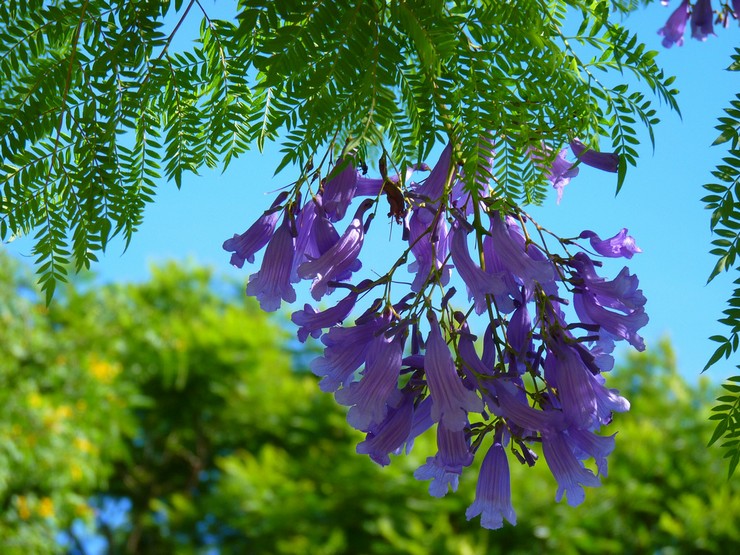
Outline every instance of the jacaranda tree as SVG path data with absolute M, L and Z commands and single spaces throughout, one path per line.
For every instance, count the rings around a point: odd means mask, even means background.
M 618 192 L 638 155 L 637 124 L 653 136 L 655 98 L 676 109 L 674 91 L 649 50 L 616 21 L 636 3 L 584 0 L 468 2 L 358 0 L 345 2 L 239 1 L 230 19 L 215 19 L 201 1 L 7 1 L 0 9 L 0 142 L 2 195 L 0 237 L 33 233 L 40 279 L 48 300 L 69 269 L 87 267 L 116 234 L 130 242 L 160 177 L 176 180 L 204 166 L 224 166 L 250 146 L 278 140 L 285 154 L 277 169 L 292 174 L 258 221 L 223 244 L 239 268 L 265 247 L 259 270 L 250 276 L 246 291 L 268 312 L 296 300 L 295 283 L 310 279 L 311 296 L 329 307 L 307 305 L 291 315 L 300 339 L 320 338 L 325 350 L 310 366 L 322 379 L 320 386 L 349 408 L 348 423 L 366 435 L 356 449 L 382 465 L 436 423 L 437 449 L 415 473 L 435 496 L 444 496 L 482 451 L 476 499 L 465 514 L 491 529 L 516 520 L 509 489 L 509 458 L 533 466 L 541 454 L 558 484 L 555 496 L 575 506 L 584 500 L 584 486 L 598 486 L 615 439 L 601 430 L 630 403 L 606 382 L 616 341 L 624 340 L 639 351 L 645 348 L 638 331 L 647 323 L 644 294 L 626 266 L 611 279 L 601 276 L 602 258 L 630 258 L 640 250 L 626 230 L 584 230 L 578 237 L 562 237 L 529 218 L 525 205 L 543 201 L 551 184 L 559 194 L 584 165 L 615 173 Z M 388 234 L 375 232 L 383 224 L 397 229 L 404 243 L 383 275 L 362 275 L 363 245 Z M 189 17 L 201 18 L 199 42 L 192 49 L 176 51 L 172 41 Z M 623 85 L 624 72 L 633 73 L 642 89 Z M 678 24 L 668 23 L 663 36 L 674 37 Z

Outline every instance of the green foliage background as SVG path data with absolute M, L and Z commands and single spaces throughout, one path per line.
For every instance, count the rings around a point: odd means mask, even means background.
M 54 538 L 75 519 L 84 520 L 112 545 L 111 553 L 206 553 L 215 545 L 222 553 L 347 554 L 606 553 L 729 553 L 740 547 L 740 485 L 726 481 L 725 467 L 715 451 L 704 448 L 713 428 L 707 417 L 715 391 L 704 382 L 692 387 L 679 375 L 668 342 L 648 354 L 632 356 L 614 374 L 612 383 L 632 402 L 632 412 L 616 417 L 617 446 L 602 488 L 588 491 L 586 503 L 576 508 L 554 503 L 555 484 L 542 461 L 531 470 L 512 462 L 512 489 L 519 525 L 492 532 L 464 519 L 464 510 L 473 498 L 477 469 L 464 472 L 460 490 L 438 501 L 411 474 L 434 450 L 434 434 L 419 437 L 410 456 L 394 457 L 390 467 L 381 468 L 353 451 L 361 436 L 346 425 L 342 408 L 317 388 L 315 378 L 302 365 L 311 352 L 294 350 L 279 321 L 266 318 L 234 285 L 213 280 L 207 270 L 171 264 L 154 270 L 152 279 L 142 284 L 99 286 L 85 280 L 68 289 L 47 309 L 26 270 L 4 256 L 0 261 L 0 485 L 0 552 L 13 554 L 65 552 Z M 113 529 L 96 520 L 91 504 L 102 496 L 132 500 L 126 525 Z

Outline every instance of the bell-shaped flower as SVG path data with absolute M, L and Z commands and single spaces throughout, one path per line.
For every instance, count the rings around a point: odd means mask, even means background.
M 487 310 L 488 304 L 487 295 L 501 295 L 507 293 L 507 288 L 502 278 L 498 275 L 488 273 L 475 264 L 470 255 L 467 242 L 467 231 L 457 222 L 453 227 L 450 251 L 454 265 L 466 285 L 469 300 L 473 299 L 475 304 L 475 312 L 480 315 Z
M 740 20 L 740 0 L 732 0 L 731 5 L 731 10 L 735 18 Z
M 390 319 L 384 315 L 362 320 L 361 324 L 349 327 L 333 327 L 320 339 L 325 346 L 323 355 L 313 360 L 310 365 L 311 371 L 316 375 L 323 378 L 319 383 L 320 390 L 327 392 L 334 392 L 342 386 L 347 386 L 352 379 L 355 372 L 361 367 L 365 360 L 369 345 L 377 334 L 389 324 Z
M 320 205 L 321 201 L 320 197 L 309 198 L 296 217 L 296 222 L 295 255 L 293 261 L 291 272 L 291 281 L 296 284 L 301 280 L 297 272 L 298 267 L 307 260 L 317 258 L 321 255 L 318 252 L 313 235 L 314 222 L 318 213 L 322 210 Z
M 577 506 L 585 500 L 585 492 L 583 487 L 597 487 L 601 485 L 599 478 L 590 470 L 584 467 L 583 463 L 577 459 L 568 443 L 568 439 L 564 432 L 553 431 L 542 434 L 542 448 L 545 459 L 552 473 L 558 484 L 555 501 L 559 502 L 566 493 L 568 505 Z
M 365 368 L 359 381 L 352 383 L 335 393 L 336 401 L 340 404 L 350 407 L 346 420 L 356 429 L 367 432 L 382 422 L 386 415 L 388 403 L 393 404 L 400 396 L 397 386 L 401 368 L 404 341 L 403 332 L 398 332 L 390 338 L 383 333 L 378 334 L 369 344 L 366 356 Z
M 597 325 L 613 338 L 626 340 L 638 350 L 643 351 L 645 347 L 642 337 L 636 332 L 648 323 L 648 317 L 644 310 L 646 299 L 638 288 L 639 283 L 636 276 L 630 274 L 625 267 L 613 281 L 607 281 L 596 274 L 593 263 L 585 253 L 577 253 L 571 261 L 571 265 L 576 269 L 575 287 L 573 299 L 573 305 L 577 314 L 583 323 Z
M 358 173 L 353 164 L 353 157 L 350 156 L 348 160 L 339 159 L 335 168 L 347 164 L 323 185 L 323 191 L 322 196 L 324 209 L 327 215 L 332 222 L 337 222 L 344 218 L 346 211 L 356 194 L 357 187 Z
M 619 163 L 619 158 L 618 154 L 611 152 L 602 152 L 596 151 L 587 147 L 579 139 L 574 139 L 570 142 L 570 146 L 574 154 L 582 163 L 603 171 L 615 173 L 618 171 Z
M 415 188 L 415 193 L 431 202 L 432 204 L 436 205 L 444 193 L 450 174 L 451 154 L 452 148 L 449 142 L 442 152 L 437 162 L 425 180 Z
M 287 213 L 282 223 L 268 243 L 260 270 L 250 276 L 246 289 L 246 294 L 257 298 L 260 304 L 261 309 L 267 312 L 271 312 L 280 308 L 282 299 L 289 303 L 296 301 L 296 293 L 290 281 L 290 277 L 293 259 L 295 253 L 294 246 L 294 240 L 290 228 L 289 218 Z
M 374 461 L 382 466 L 390 464 L 390 453 L 399 453 L 411 434 L 415 414 L 414 403 L 417 396 L 410 390 L 405 390 L 396 406 L 389 406 L 386 416 L 381 423 L 374 427 L 372 431 L 367 434 L 365 440 L 358 444 L 356 450 L 358 454 L 367 454 Z
M 449 236 L 447 224 L 444 218 L 425 206 L 413 209 L 409 222 L 409 236 L 408 240 L 411 252 L 416 259 L 408 267 L 408 271 L 416 273 L 411 286 L 411 291 L 420 292 L 429 277 L 432 271 L 439 272 L 438 282 L 443 286 L 448 283 L 450 276 L 450 268 L 444 264 L 449 248 Z
M 711 4 L 711 0 L 698 0 L 692 9 L 691 18 L 691 22 L 692 38 L 703 41 L 710 35 L 714 35 L 713 26 L 714 12 Z
M 630 407 L 630 403 L 615 390 L 605 388 L 603 377 L 594 375 L 584 362 L 577 349 L 563 339 L 555 338 L 550 342 L 545 365 L 545 377 L 550 386 L 557 389 L 559 399 L 567 425 L 576 429 L 596 429 L 609 423 L 613 412 L 627 412 Z
M 469 466 L 472 462 L 474 457 L 470 450 L 470 442 L 463 429 L 455 430 L 450 430 L 440 421 L 437 430 L 438 453 L 433 457 L 428 457 L 426 463 L 417 469 L 414 473 L 414 477 L 419 480 L 432 480 L 429 487 L 429 493 L 435 497 L 444 497 L 449 490 L 456 491 L 463 468 Z
M 223 249 L 229 252 L 233 252 L 230 262 L 235 267 L 242 268 L 246 259 L 250 264 L 254 262 L 256 253 L 260 250 L 269 242 L 273 235 L 280 213 L 279 206 L 288 196 L 288 192 L 282 192 L 278 196 L 270 208 L 264 213 L 241 235 L 236 234 L 231 238 L 226 240 L 223 244 Z
M 527 369 L 526 363 L 534 357 L 534 347 L 532 337 L 533 332 L 531 322 L 531 318 L 525 302 L 520 302 L 508 322 L 506 336 L 508 345 L 507 349 L 509 356 L 509 362 L 515 367 L 518 374 L 523 374 Z
M 334 306 L 322 311 L 316 311 L 310 304 L 305 304 L 304 309 L 294 312 L 291 316 L 291 321 L 299 327 L 297 334 L 299 341 L 305 342 L 309 335 L 315 338 L 320 337 L 323 329 L 328 328 L 342 322 L 349 314 L 355 305 L 359 292 L 355 290 L 349 293 L 345 298 L 341 300 Z
M 545 166 L 544 161 L 552 155 L 552 148 L 542 143 L 540 151 L 530 147 L 529 152 L 531 158 L 535 165 L 546 170 L 548 179 L 557 193 L 557 204 L 561 201 L 564 189 L 569 183 L 572 178 L 577 176 L 579 172 L 579 167 L 574 167 L 573 163 L 566 159 L 567 149 L 562 148 L 549 166 Z
M 494 530 L 502 527 L 504 517 L 511 525 L 516 525 L 516 515 L 511 503 L 511 490 L 509 466 L 504 447 L 499 441 L 495 441 L 484 457 L 481 467 L 476 487 L 475 500 L 466 511 L 466 517 L 469 521 L 476 516 L 481 514 L 481 527 Z
M 505 268 L 520 280 L 527 288 L 532 288 L 535 282 L 542 284 L 554 281 L 555 273 L 552 265 L 534 245 L 526 243 L 514 218 L 510 217 L 503 219 L 496 213 L 490 216 L 491 225 L 490 229 L 491 235 L 492 254 L 500 261 L 500 265 Z
M 345 232 L 337 242 L 317 259 L 305 262 L 298 267 L 298 275 L 303 279 L 314 278 L 311 288 L 311 293 L 314 299 L 319 300 L 327 293 L 330 287 L 329 282 L 337 280 L 348 279 L 353 271 L 359 270 L 358 259 L 364 239 L 364 224 L 362 220 L 364 214 L 373 204 L 373 200 L 368 200 L 363 201 Z
M 690 16 L 690 9 L 689 0 L 683 0 L 679 6 L 669 17 L 664 27 L 658 30 L 658 34 L 664 37 L 662 43 L 663 47 L 670 48 L 674 43 L 682 47 L 684 40 L 683 38 L 686 26 Z
M 456 370 L 455 365 L 448 347 L 442 335 L 440 326 L 434 313 L 430 311 L 428 315 L 430 326 L 425 357 L 425 365 L 426 377 L 432 401 L 432 419 L 436 422 L 442 422 L 449 431 L 459 431 L 467 424 L 468 420 L 467 416 L 468 412 L 479 412 L 483 410 L 483 403 L 474 391 L 466 389 Z
M 570 444 L 575 456 L 580 460 L 585 460 L 589 458 L 593 458 L 596 464 L 597 470 L 599 475 L 607 476 L 608 472 L 607 458 L 615 448 L 615 434 L 608 436 L 598 436 L 594 432 L 586 430 L 568 429 L 567 434 L 570 439 Z
M 588 238 L 593 249 L 599 254 L 605 257 L 617 258 L 620 257 L 631 259 L 634 254 L 643 252 L 637 245 L 633 237 L 628 235 L 628 228 L 623 228 L 613 237 L 603 240 L 594 232 L 590 230 L 585 230 L 578 236 L 584 239 Z

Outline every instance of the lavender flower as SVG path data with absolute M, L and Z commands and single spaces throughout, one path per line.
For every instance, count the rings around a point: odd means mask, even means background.
M 615 448 L 615 434 L 608 436 L 599 436 L 592 432 L 585 430 L 570 429 L 566 431 L 571 441 L 571 446 L 575 455 L 580 461 L 589 458 L 593 458 L 596 464 L 599 475 L 607 476 L 608 472 L 607 458 Z
M 740 19 L 740 0 L 732 0 L 732 6 L 731 10 L 736 19 Z
M 389 453 L 399 453 L 403 445 L 411 435 L 415 412 L 414 403 L 416 396 L 411 390 L 406 390 L 402 396 L 396 407 L 389 407 L 385 419 L 366 435 L 365 440 L 358 444 L 356 450 L 358 454 L 367 454 L 374 461 L 382 466 L 390 464 Z
M 448 143 L 442 152 L 437 162 L 426 179 L 419 185 L 415 189 L 416 194 L 429 200 L 433 203 L 437 203 L 441 198 L 445 191 L 445 187 L 448 181 L 450 170 L 452 146 Z
M 553 475 L 558 483 L 558 488 L 555 501 L 559 502 L 567 492 L 567 501 L 570 506 L 577 506 L 585 500 L 585 493 L 582 486 L 597 487 L 601 485 L 598 477 L 590 470 L 585 468 L 582 462 L 578 461 L 570 447 L 567 438 L 563 432 L 550 432 L 542 434 L 542 448 L 545 459 Z
M 595 232 L 588 230 L 583 231 L 579 236 L 581 238 L 588 238 L 593 249 L 602 256 L 615 258 L 622 257 L 629 259 L 636 253 L 641 253 L 642 251 L 636 244 L 632 236 L 627 235 L 628 231 L 627 228 L 623 228 L 614 236 L 608 239 L 602 240 Z
M 431 310 L 428 314 L 431 329 L 427 341 L 427 349 L 425 357 L 425 370 L 430 393 L 433 402 L 432 409 L 432 419 L 436 422 L 442 422 L 449 431 L 460 431 L 467 423 L 467 412 L 478 412 L 484 409 L 480 398 L 472 391 L 466 389 L 456 371 L 455 366 L 435 315 Z
M 413 209 L 409 222 L 409 242 L 411 251 L 416 260 L 408 265 L 408 271 L 416 273 L 410 289 L 415 292 L 421 291 L 433 269 L 439 272 L 439 283 L 444 286 L 448 283 L 450 275 L 450 268 L 444 264 L 449 248 L 449 235 L 446 220 L 432 212 L 427 206 Z
M 336 167 L 346 164 L 346 166 L 323 185 L 323 205 L 329 218 L 332 222 L 336 222 L 344 218 L 347 209 L 355 195 L 357 187 L 358 173 L 354 166 L 352 157 L 348 160 L 338 160 Z
M 290 277 L 294 252 L 294 240 L 290 230 L 289 218 L 287 213 L 281 225 L 269 241 L 260 270 L 256 273 L 250 276 L 246 289 L 246 294 L 257 298 L 262 309 L 267 312 L 277 311 L 281 304 L 281 299 L 289 303 L 296 301 L 296 293 L 290 282 Z
M 233 252 L 230 262 L 235 267 L 242 268 L 245 260 L 252 264 L 255 259 L 255 254 L 267 244 L 273 235 L 275 227 L 280 215 L 278 207 L 288 196 L 288 192 L 282 192 L 278 196 L 269 209 L 262 215 L 241 235 L 234 234 L 232 238 L 226 240 L 223 244 L 223 249 L 229 252 Z
M 617 153 L 601 152 L 588 148 L 579 139 L 574 139 L 570 142 L 570 146 L 575 156 L 583 163 L 587 165 L 603 171 L 615 173 L 618 171 L 619 163 L 619 157 Z
M 403 333 L 399 332 L 389 339 L 382 332 L 370 342 L 366 356 L 365 369 L 359 382 L 352 383 L 348 386 L 336 392 L 335 397 L 338 403 L 351 407 L 346 420 L 355 428 L 362 431 L 370 431 L 372 427 L 381 423 L 386 415 L 388 403 L 392 403 L 400 397 L 397 387 L 398 379 L 400 374 L 403 348 Z
M 489 450 L 483 460 L 476 488 L 475 501 L 468 507 L 465 517 L 469 520 L 480 514 L 482 527 L 489 529 L 498 529 L 502 527 L 504 518 L 513 525 L 516 525 L 516 515 L 513 509 L 511 501 L 510 475 L 508 462 L 504 448 L 498 439 Z
M 576 177 L 579 172 L 579 168 L 574 166 L 571 162 L 566 159 L 567 149 L 561 149 L 549 167 L 544 167 L 543 161 L 551 155 L 552 150 L 548 145 L 541 144 L 542 153 L 530 147 L 529 150 L 530 156 L 536 166 L 547 171 L 547 177 L 551 182 L 553 187 L 557 192 L 557 204 L 561 201 L 564 189 L 569 183 L 571 178 Z
M 347 386 L 351 380 L 356 370 L 364 363 L 369 345 L 377 333 L 388 325 L 390 320 L 386 315 L 365 320 L 360 324 L 350 327 L 333 327 L 323 336 L 321 340 L 325 347 L 323 356 L 314 359 L 309 366 L 314 374 L 323 378 L 319 383 L 320 390 L 327 392 L 334 392 L 341 386 Z
M 364 225 L 362 219 L 365 213 L 373 204 L 373 200 L 367 199 L 361 204 L 347 229 L 340 239 L 317 259 L 306 262 L 298 267 L 298 275 L 302 278 L 314 278 L 311 288 L 311 293 L 314 299 L 319 300 L 329 291 L 329 281 L 345 279 L 358 268 L 358 258 L 364 239 Z
M 669 48 L 674 44 L 682 46 L 684 41 L 683 37 L 686 25 L 688 21 L 690 12 L 689 9 L 689 0 L 683 0 L 677 9 L 669 17 L 665 26 L 657 32 L 664 37 L 662 44 L 664 47 Z
M 294 312 L 291 316 L 291 321 L 299 327 L 297 334 L 299 341 L 305 342 L 309 334 L 315 338 L 321 337 L 322 329 L 330 327 L 343 321 L 350 313 L 356 302 L 359 292 L 356 290 L 351 292 L 334 306 L 323 311 L 318 312 L 308 304 L 305 304 L 304 309 L 299 311 Z
M 439 422 L 437 430 L 438 453 L 433 457 L 428 457 L 427 462 L 415 471 L 414 477 L 419 480 L 433 479 L 428 490 L 433 497 L 444 497 L 449 489 L 456 492 L 463 467 L 469 466 L 473 460 L 473 455 L 470 451 L 469 441 L 463 429 L 451 430 L 446 427 L 443 422 Z M 467 425 L 467 418 L 463 424 Z
M 577 253 L 571 262 L 576 271 L 576 287 L 573 299 L 576 312 L 583 323 L 598 325 L 605 332 L 615 339 L 625 339 L 639 351 L 646 349 L 643 339 L 637 332 L 648 323 L 648 317 L 644 310 L 646 300 L 641 290 L 637 289 L 639 283 L 636 276 L 630 275 L 626 266 L 614 280 L 607 281 L 596 274 L 593 263 L 585 253 Z
M 691 23 L 692 37 L 698 40 L 705 41 L 707 36 L 715 34 L 713 30 L 713 21 L 714 15 L 711 3 L 711 0 L 698 0 L 693 8 L 691 16 Z
M 469 299 L 475 299 L 475 310 L 478 315 L 486 311 L 488 306 L 487 295 L 500 295 L 506 293 L 507 287 L 500 276 L 487 273 L 474 263 L 469 253 L 467 242 L 467 232 L 458 223 L 453 227 L 450 251 L 454 265 L 467 287 Z

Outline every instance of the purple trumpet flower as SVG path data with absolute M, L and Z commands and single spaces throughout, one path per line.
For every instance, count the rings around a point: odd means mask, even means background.
M 442 421 L 437 428 L 438 453 L 433 457 L 428 457 L 427 462 L 414 472 L 414 477 L 419 480 L 433 479 L 429 487 L 429 493 L 435 497 L 444 497 L 449 489 L 456 492 L 463 467 L 470 466 L 474 457 L 470 450 L 470 443 L 463 429 L 455 430 L 448 430 Z
M 445 192 L 445 186 L 447 183 L 450 171 L 451 157 L 452 148 L 449 142 L 442 152 L 437 162 L 425 180 L 421 184 L 417 186 L 415 192 L 420 196 L 425 197 L 436 204 Z
M 324 355 L 315 359 L 310 364 L 311 371 L 316 375 L 323 378 L 319 383 L 320 390 L 327 392 L 334 392 L 341 386 L 347 386 L 352 379 L 355 372 L 365 361 L 369 345 L 377 333 L 387 326 L 390 322 L 390 318 L 386 316 L 380 316 L 373 318 L 368 318 L 358 325 L 350 327 L 333 327 L 320 339 L 325 346 Z
M 579 139 L 574 139 L 570 142 L 570 146 L 574 154 L 582 163 L 603 171 L 615 173 L 618 171 L 619 163 L 619 155 L 615 153 L 596 151 L 586 147 Z
M 439 217 L 427 207 L 420 207 L 412 210 L 412 214 L 409 220 L 409 242 L 411 251 L 415 259 L 408 267 L 409 271 L 416 274 L 411 286 L 412 291 L 419 292 L 427 281 L 433 268 L 440 272 L 439 281 L 443 286 L 448 283 L 450 276 L 450 267 L 443 265 L 449 249 L 449 234 L 446 221 L 443 217 Z M 434 225 L 430 231 L 429 228 Z
M 585 500 L 584 486 L 591 487 L 597 487 L 601 485 L 599 478 L 590 470 L 585 468 L 582 462 L 577 459 L 568 443 L 568 439 L 563 432 L 550 432 L 542 434 L 542 448 L 545 459 L 553 475 L 558 483 L 558 488 L 555 501 L 559 502 L 567 492 L 567 501 L 570 506 L 577 506 Z
M 685 31 L 685 28 L 689 18 L 690 12 L 689 0 L 683 0 L 679 6 L 669 17 L 664 27 L 658 30 L 658 34 L 663 36 L 662 45 L 666 48 L 670 48 L 674 43 L 681 47 L 684 42 L 683 36 Z
M 517 373 L 522 374 L 527 371 L 526 362 L 533 356 L 534 350 L 532 334 L 531 318 L 525 302 L 520 302 L 510 319 L 507 328 L 507 335 L 508 343 L 510 348 L 509 357 L 510 362 Z
M 571 446 L 576 457 L 580 460 L 584 460 L 589 458 L 593 458 L 596 464 L 599 475 L 607 476 L 608 472 L 607 458 L 615 448 L 615 434 L 608 436 L 599 436 L 592 432 L 587 430 L 568 429 L 567 433 L 571 441 Z
M 434 424 L 431 414 L 433 403 L 432 397 L 427 396 L 421 401 L 415 409 L 414 412 L 411 430 L 406 441 L 405 453 L 409 454 L 412 450 L 415 438 L 430 429 Z
M 335 168 L 340 166 L 346 163 L 346 166 L 324 184 L 323 189 L 323 205 L 327 215 L 332 222 L 337 222 L 344 218 L 346 211 L 352 200 L 356 196 L 358 173 L 354 166 L 352 157 L 350 156 L 349 160 L 338 160 Z
M 732 12 L 735 17 L 735 18 L 740 19 L 740 0 L 732 0 Z
M 404 332 L 399 332 L 389 338 L 383 333 L 376 336 L 369 344 L 366 357 L 365 369 L 359 382 L 355 382 L 335 393 L 335 398 L 338 403 L 350 407 L 347 417 L 347 421 L 352 427 L 365 432 L 370 431 L 383 421 L 387 412 L 387 405 L 396 403 L 400 395 L 397 386 L 401 368 L 404 339 Z
M 535 282 L 542 284 L 554 281 L 555 273 L 552 265 L 533 244 L 527 245 L 514 218 L 507 216 L 504 221 L 497 213 L 493 213 L 490 218 L 491 224 L 491 243 L 493 254 L 498 258 L 501 266 L 505 268 L 518 278 L 530 290 Z M 518 290 L 509 292 L 517 296 Z
M 431 310 L 428 314 L 431 329 L 427 341 L 427 348 L 425 356 L 425 364 L 426 378 L 433 403 L 432 408 L 432 420 L 442 423 L 451 431 L 459 431 L 467 425 L 468 420 L 467 416 L 468 412 L 479 412 L 483 410 L 483 403 L 474 391 L 467 390 L 457 373 L 448 347 L 442 335 L 440 327 L 435 314 Z
M 715 34 L 713 30 L 713 22 L 714 14 L 710 0 L 698 0 L 693 8 L 691 16 L 691 22 L 692 38 L 702 41 L 706 40 L 707 36 Z
M 317 259 L 303 263 L 298 268 L 298 275 L 302 278 L 314 278 L 311 288 L 311 293 L 314 299 L 319 300 L 329 291 L 330 287 L 329 283 L 335 280 L 348 279 L 353 271 L 359 269 L 358 258 L 364 239 L 364 225 L 362 219 L 366 211 L 373 205 L 374 201 L 368 199 L 362 202 L 347 229 L 340 239 Z
M 314 339 L 320 337 L 324 328 L 328 328 L 342 322 L 348 316 L 355 304 L 360 291 L 355 290 L 350 292 L 345 298 L 341 300 L 334 306 L 323 311 L 317 312 L 311 305 L 305 304 L 304 309 L 294 312 L 291 316 L 291 321 L 299 327 L 297 334 L 299 341 L 304 342 L 310 334 Z
M 385 466 L 390 464 L 390 453 L 399 453 L 411 434 L 415 414 L 414 403 L 416 396 L 411 390 L 406 390 L 403 394 L 398 406 L 394 407 L 389 406 L 385 419 L 366 435 L 365 440 L 358 444 L 356 450 L 358 454 L 366 454 L 379 465 Z
M 452 186 L 450 194 L 450 199 L 466 217 L 474 213 L 474 201 L 477 197 L 478 200 L 490 196 L 490 191 L 489 182 L 492 176 L 494 159 L 493 144 L 491 140 L 486 139 L 482 139 L 480 146 L 480 150 L 482 154 L 476 173 L 475 180 L 475 196 L 471 191 L 462 174 L 455 182 Z
M 294 252 L 294 239 L 290 230 L 289 216 L 286 214 L 282 223 L 268 243 L 260 270 L 250 276 L 246 289 L 246 294 L 257 298 L 260 304 L 261 309 L 267 312 L 271 312 L 280 308 L 281 299 L 289 303 L 296 301 L 296 293 L 290 281 L 290 277 Z
M 236 234 L 231 238 L 226 240 L 223 244 L 223 249 L 229 252 L 233 252 L 230 262 L 235 267 L 242 268 L 245 260 L 252 264 L 255 259 L 255 254 L 267 244 L 273 235 L 275 227 L 279 218 L 280 214 L 279 206 L 285 201 L 288 196 L 288 192 L 282 192 L 277 197 L 269 209 L 264 213 L 241 235 Z
M 603 256 L 612 258 L 623 257 L 631 259 L 634 254 L 643 252 L 637 245 L 633 237 L 628 235 L 628 228 L 623 228 L 614 236 L 608 239 L 603 240 L 594 232 L 590 230 L 583 231 L 578 238 L 588 238 L 593 249 L 599 254 Z
M 648 323 L 648 317 L 644 310 L 646 300 L 641 290 L 637 289 L 639 283 L 637 277 L 630 274 L 626 266 L 614 280 L 607 281 L 596 274 L 593 263 L 585 253 L 577 253 L 571 261 L 571 265 L 576 269 L 576 288 L 573 299 L 576 312 L 583 323 L 598 325 L 605 332 L 615 339 L 625 339 L 639 351 L 643 351 L 645 347 L 644 341 L 637 331 Z
M 503 527 L 503 518 L 513 525 L 516 525 L 516 515 L 511 503 L 511 490 L 509 466 L 505 450 L 499 439 L 498 437 L 483 459 L 476 488 L 475 500 L 466 511 L 466 518 L 470 520 L 480 514 L 482 527 L 493 530 Z
M 491 407 L 495 415 L 504 417 L 510 422 L 524 430 L 535 432 L 553 429 L 557 430 L 565 428 L 565 424 L 561 411 L 551 410 L 539 410 L 532 408 L 529 404 L 520 379 L 513 380 L 508 378 L 500 378 L 493 383 L 498 403 L 498 407 Z
M 552 152 L 551 148 L 543 143 L 542 146 L 542 153 L 530 147 L 529 150 L 530 156 L 536 166 L 547 170 L 547 177 L 551 182 L 553 187 L 557 192 L 557 204 L 561 201 L 564 189 L 569 183 L 571 178 L 576 177 L 579 172 L 579 168 L 574 166 L 571 162 L 566 159 L 567 149 L 563 148 L 554 159 L 549 167 L 545 167 L 544 160 L 550 156 Z
M 467 288 L 469 300 L 474 299 L 476 314 L 482 314 L 487 310 L 488 304 L 487 295 L 501 295 L 507 293 L 507 287 L 503 280 L 500 276 L 488 273 L 475 264 L 469 253 L 467 241 L 467 231 L 457 222 L 453 227 L 450 249 L 452 260 Z
M 313 235 L 313 226 L 318 212 L 322 210 L 320 205 L 321 201 L 321 197 L 315 197 L 308 200 L 301 210 L 296 219 L 296 223 L 297 235 L 295 241 L 295 254 L 291 271 L 291 282 L 296 283 L 300 281 L 297 270 L 300 265 L 307 260 L 314 258 L 318 258 L 320 254 L 317 249 Z
M 630 403 L 615 390 L 607 389 L 603 384 L 603 378 L 595 376 L 585 364 L 577 350 L 569 344 L 559 339 L 554 339 L 551 344 L 545 363 L 545 376 L 551 387 L 557 388 L 562 409 L 567 424 L 576 429 L 595 429 L 610 422 L 612 412 L 627 412 L 630 407 Z

